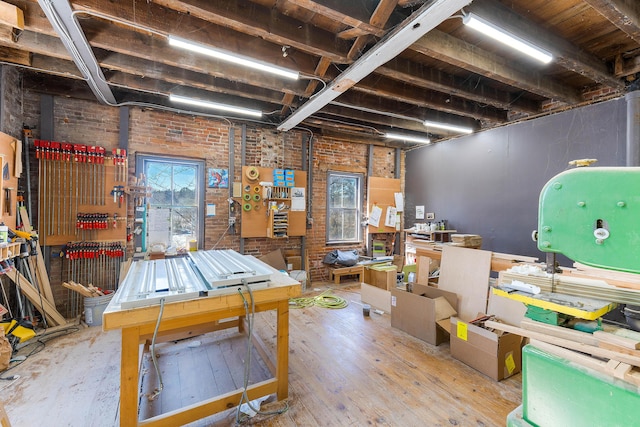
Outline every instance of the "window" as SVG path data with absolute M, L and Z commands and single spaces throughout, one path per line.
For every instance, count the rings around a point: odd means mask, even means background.
M 327 185 L 327 243 L 358 243 L 361 239 L 361 230 L 360 223 L 362 203 L 362 175 L 330 171 L 328 174 Z
M 144 221 L 146 232 L 143 242 L 143 251 L 160 243 L 166 247 L 187 248 L 190 240 L 203 241 L 204 231 L 204 162 L 195 160 L 170 158 L 158 156 L 138 155 L 137 160 L 137 174 L 144 173 L 147 186 L 151 187 L 151 196 L 147 201 L 148 210 Z

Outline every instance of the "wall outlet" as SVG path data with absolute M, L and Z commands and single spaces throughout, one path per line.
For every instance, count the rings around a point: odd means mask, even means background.
M 235 216 L 229 216 L 229 226 L 231 226 L 235 224 L 236 223 L 236 219 Z

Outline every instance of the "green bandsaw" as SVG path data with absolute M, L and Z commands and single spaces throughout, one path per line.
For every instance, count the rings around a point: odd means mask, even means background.
M 640 245 L 640 167 L 583 167 L 562 172 L 550 180 L 541 191 L 539 205 L 537 245 L 541 251 L 559 253 L 573 260 L 590 266 L 613 270 L 635 273 L 640 273 L 640 263 L 637 252 Z

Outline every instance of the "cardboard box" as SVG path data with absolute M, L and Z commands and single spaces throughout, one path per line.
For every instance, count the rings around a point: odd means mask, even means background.
M 521 371 L 521 336 L 509 333 L 498 334 L 475 325 L 463 321 L 453 316 L 450 320 L 451 324 L 450 352 L 452 356 L 497 381 L 507 378 Z
M 389 313 L 391 310 L 391 292 L 369 285 L 365 283 L 361 283 L 361 302 L 370 304 L 374 308 L 379 309 L 385 312 Z
M 258 258 L 261 261 L 278 270 L 282 271 L 286 271 L 286 267 L 285 260 L 280 249 L 271 252 L 265 255 Z
M 286 256 L 286 262 L 288 271 L 297 270 L 302 270 L 302 260 L 301 256 Z
M 457 300 L 457 294 L 420 284 L 413 284 L 411 293 L 395 287 L 391 292 L 391 326 L 401 330 L 432 345 L 438 345 L 447 340 L 449 335 L 448 322 L 449 317 L 456 314 Z

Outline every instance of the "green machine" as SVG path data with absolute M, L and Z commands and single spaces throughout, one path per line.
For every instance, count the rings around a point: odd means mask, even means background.
M 640 168 L 630 167 L 583 167 L 565 171 L 552 178 L 542 189 L 539 202 L 539 208 L 537 244 L 539 249 L 544 252 L 560 253 L 576 261 L 590 266 L 633 273 L 640 273 L 640 264 L 636 250 L 640 245 Z
M 582 264 L 606 269 L 640 274 L 640 260 L 637 253 L 640 248 L 640 167 L 586 167 L 565 171 L 552 178 L 543 188 L 540 195 L 537 244 L 540 251 L 564 255 Z M 578 363 L 555 356 L 530 344 L 523 349 L 522 373 L 523 383 L 523 403 L 507 417 L 507 426 L 526 426 L 549 427 L 594 425 L 601 426 L 623 426 L 640 425 L 640 390 L 625 381 L 602 374 Z

